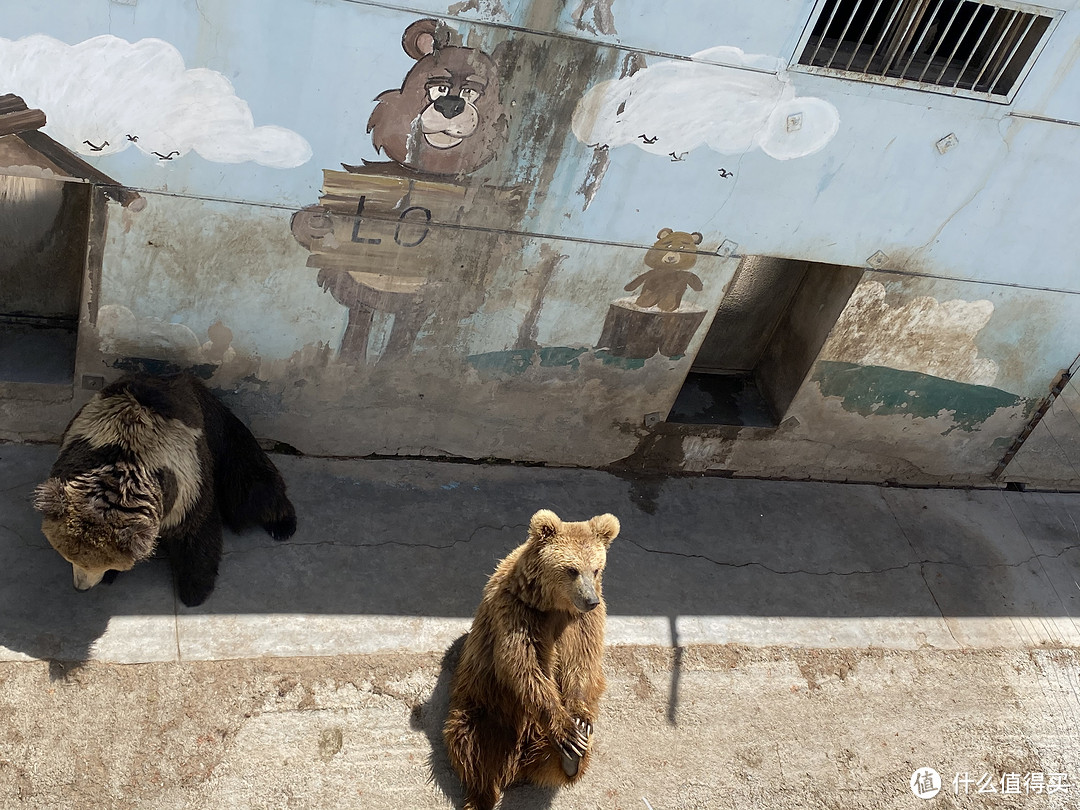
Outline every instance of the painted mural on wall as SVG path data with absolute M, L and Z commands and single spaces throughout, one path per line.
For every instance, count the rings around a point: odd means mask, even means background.
M 307 141 L 294 131 L 274 125 L 256 125 L 249 105 L 237 95 L 229 79 L 217 71 L 201 68 L 187 69 L 179 50 L 164 40 L 149 38 L 132 42 L 110 35 L 97 36 L 71 46 L 47 35 L 36 34 L 16 40 L 0 39 L 0 88 L 21 95 L 31 107 L 43 109 L 49 117 L 44 132 L 73 151 L 84 156 L 105 156 L 133 149 L 162 165 L 181 158 L 193 151 L 210 162 L 233 163 L 252 161 L 273 168 L 291 168 L 305 163 L 313 154 Z
M 1030 403 L 1022 397 L 995 387 L 1000 368 L 995 360 L 980 355 L 978 336 L 991 320 L 995 307 L 991 300 L 942 300 L 924 295 L 909 297 L 901 291 L 892 295 L 881 281 L 866 279 L 859 284 L 824 345 L 813 376 L 823 396 L 838 398 L 844 410 L 864 416 L 902 416 L 925 419 L 947 418 L 951 422 L 942 435 L 958 430 L 969 432 L 978 428 L 999 411 L 1012 411 L 1017 418 L 1025 418 Z
M 658 353 L 670 357 L 684 356 L 695 333 L 705 317 L 706 309 L 682 302 L 687 290 L 703 291 L 703 281 L 691 270 L 697 262 L 697 249 L 703 238 L 702 233 L 675 231 L 665 227 L 658 232 L 656 243 L 645 253 L 644 262 L 648 269 L 630 281 L 623 289 L 628 292 L 639 291 L 637 296 L 619 299 L 610 305 L 598 345 L 617 357 L 648 359 Z
M 461 225 L 466 214 L 488 226 L 509 222 L 522 213 L 523 197 L 519 190 L 495 187 L 469 177 L 493 160 L 506 141 L 508 124 L 499 93 L 497 56 L 461 45 L 457 32 L 438 21 L 424 18 L 409 25 L 402 36 L 402 50 L 415 61 L 399 88 L 380 93 L 366 126 L 376 150 L 390 159 L 342 165 L 343 171 L 324 169 L 321 199 L 293 216 L 291 226 L 295 239 L 312 253 L 306 265 L 320 270 L 316 282 L 349 310 L 349 322 L 338 353 L 342 361 L 365 363 L 377 320 L 390 323 L 388 338 L 377 354 L 380 360 L 410 353 L 419 331 L 451 284 L 459 296 L 462 277 L 470 277 L 472 286 L 480 286 L 486 269 L 458 265 L 466 273 L 449 272 L 461 239 L 435 225 Z
M 500 100 L 497 70 L 493 59 L 478 49 L 461 47 L 456 32 L 436 20 L 424 19 L 411 24 L 403 34 L 402 48 L 416 63 L 407 74 L 400 89 L 387 90 L 379 95 L 367 126 L 376 150 L 385 153 L 393 163 L 425 174 L 446 175 L 467 175 L 491 161 L 506 140 L 507 120 Z M 359 167 L 345 166 L 351 171 L 359 171 Z
M 665 61 L 639 69 L 621 78 L 594 85 L 579 102 L 573 116 L 572 129 L 579 141 L 591 146 L 610 148 L 632 145 L 647 152 L 676 160 L 703 145 L 723 155 L 740 155 L 755 148 L 776 159 L 785 160 L 811 155 L 824 147 L 839 130 L 839 113 L 831 103 L 819 98 L 798 95 L 782 61 L 770 57 L 748 54 L 735 47 L 721 46 L 693 54 L 688 61 Z

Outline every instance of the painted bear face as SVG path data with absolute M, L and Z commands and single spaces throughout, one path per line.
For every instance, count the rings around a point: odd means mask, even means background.
M 500 101 L 497 71 L 493 60 L 481 51 L 452 44 L 456 34 L 436 20 L 421 20 L 407 27 L 402 40 L 404 51 L 418 61 L 408 73 L 400 90 L 389 90 L 379 95 L 367 127 L 376 149 L 402 165 L 431 174 L 468 174 L 491 160 L 505 138 L 506 121 Z
M 609 513 L 581 522 L 563 522 L 550 510 L 539 510 L 530 521 L 530 542 L 537 544 L 542 587 L 552 605 L 564 611 L 586 613 L 596 608 L 602 602 L 602 577 L 606 563 L 607 549 L 620 530 L 619 520 Z
M 153 553 L 160 526 L 159 519 L 161 493 L 155 482 L 148 482 L 144 487 L 116 486 L 115 467 L 104 467 L 65 482 L 53 477 L 35 489 L 34 507 L 43 514 L 42 531 L 52 547 L 72 565 L 74 586 L 79 590 L 87 590 L 100 582 L 108 570 L 126 571 Z
M 655 269 L 666 269 L 687 270 L 696 263 L 696 253 L 697 247 L 702 242 L 703 234 L 696 232 L 690 233 L 674 231 L 668 228 L 663 228 L 658 233 L 658 238 L 653 247 L 646 253 L 645 260 L 646 265 Z

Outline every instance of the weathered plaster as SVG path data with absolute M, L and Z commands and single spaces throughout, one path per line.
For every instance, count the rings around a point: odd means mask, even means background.
M 979 333 L 989 322 L 994 311 L 994 303 L 985 299 L 972 301 L 952 300 L 940 301 L 930 296 L 918 296 L 906 301 L 891 303 L 887 300 L 885 284 L 869 278 L 858 286 L 821 352 L 820 359 L 870 366 L 880 366 L 916 372 L 975 385 L 994 385 L 999 367 L 994 360 L 980 356 L 976 340 Z

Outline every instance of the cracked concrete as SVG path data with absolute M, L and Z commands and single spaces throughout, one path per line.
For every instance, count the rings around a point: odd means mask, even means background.
M 466 631 L 483 585 L 498 560 L 522 540 L 531 512 L 545 506 L 572 520 L 612 510 L 624 526 L 610 553 L 605 590 L 610 615 L 606 669 L 610 685 L 598 729 L 596 765 L 577 789 L 556 794 L 521 787 L 508 795 L 504 808 L 813 808 L 914 806 L 908 781 L 915 768 L 934 767 L 943 774 L 1063 773 L 1080 784 L 1080 496 L 1037 492 L 960 491 L 690 477 L 635 479 L 593 471 L 391 460 L 361 461 L 277 457 L 302 521 L 294 539 L 278 544 L 258 532 L 229 537 L 216 593 L 197 610 L 177 604 L 165 560 L 154 559 L 85 594 L 72 590 L 69 566 L 45 543 L 29 501 L 33 485 L 46 477 L 55 446 L 0 446 L 0 808 L 438 808 L 454 806 L 459 794 L 438 742 L 454 643 Z M 1053 795 L 992 797 L 994 807 L 1075 807 L 1080 785 Z M 986 796 L 958 794 L 947 784 L 941 806 L 986 807 Z

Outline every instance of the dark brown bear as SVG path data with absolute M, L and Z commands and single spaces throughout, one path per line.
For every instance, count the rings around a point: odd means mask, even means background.
M 417 62 L 408 73 L 400 90 L 389 90 L 380 94 L 367 126 L 375 147 L 394 161 L 419 172 L 440 175 L 466 175 L 492 160 L 506 136 L 507 122 L 500 102 L 497 70 L 491 58 L 479 50 L 458 46 L 456 33 L 437 20 L 423 19 L 410 25 L 403 34 L 402 43 L 405 52 Z
M 190 607 L 202 603 L 214 588 L 222 552 L 222 521 L 236 532 L 250 524 L 259 524 L 277 541 L 290 537 L 296 529 L 296 516 L 281 475 L 246 426 L 189 373 L 161 377 L 132 374 L 105 387 L 82 407 L 65 430 L 60 452 L 47 481 L 35 489 L 35 507 L 43 513 L 42 530 L 49 542 L 72 566 L 74 586 L 87 591 L 112 572 L 125 571 L 152 555 L 160 543 L 168 555 L 181 601 Z
M 562 522 L 552 511 L 540 510 L 531 518 L 528 539 L 500 563 L 485 588 L 453 678 L 449 714 L 443 730 L 449 758 L 465 789 L 465 810 L 492 810 L 506 787 L 521 780 L 553 788 L 575 783 L 587 768 L 591 754 L 591 736 L 606 683 L 602 669 L 606 609 L 600 588 L 608 547 L 619 531 L 619 521 L 608 513 L 583 522 Z
M 703 238 L 702 234 L 673 231 L 669 227 L 659 230 L 657 242 L 647 251 L 644 261 L 650 269 L 626 285 L 624 289 L 630 293 L 641 285 L 642 289 L 634 304 L 641 309 L 656 307 L 663 311 L 674 312 L 680 307 L 687 286 L 699 292 L 703 289 L 701 278 L 688 270 L 696 264 L 696 251 Z

